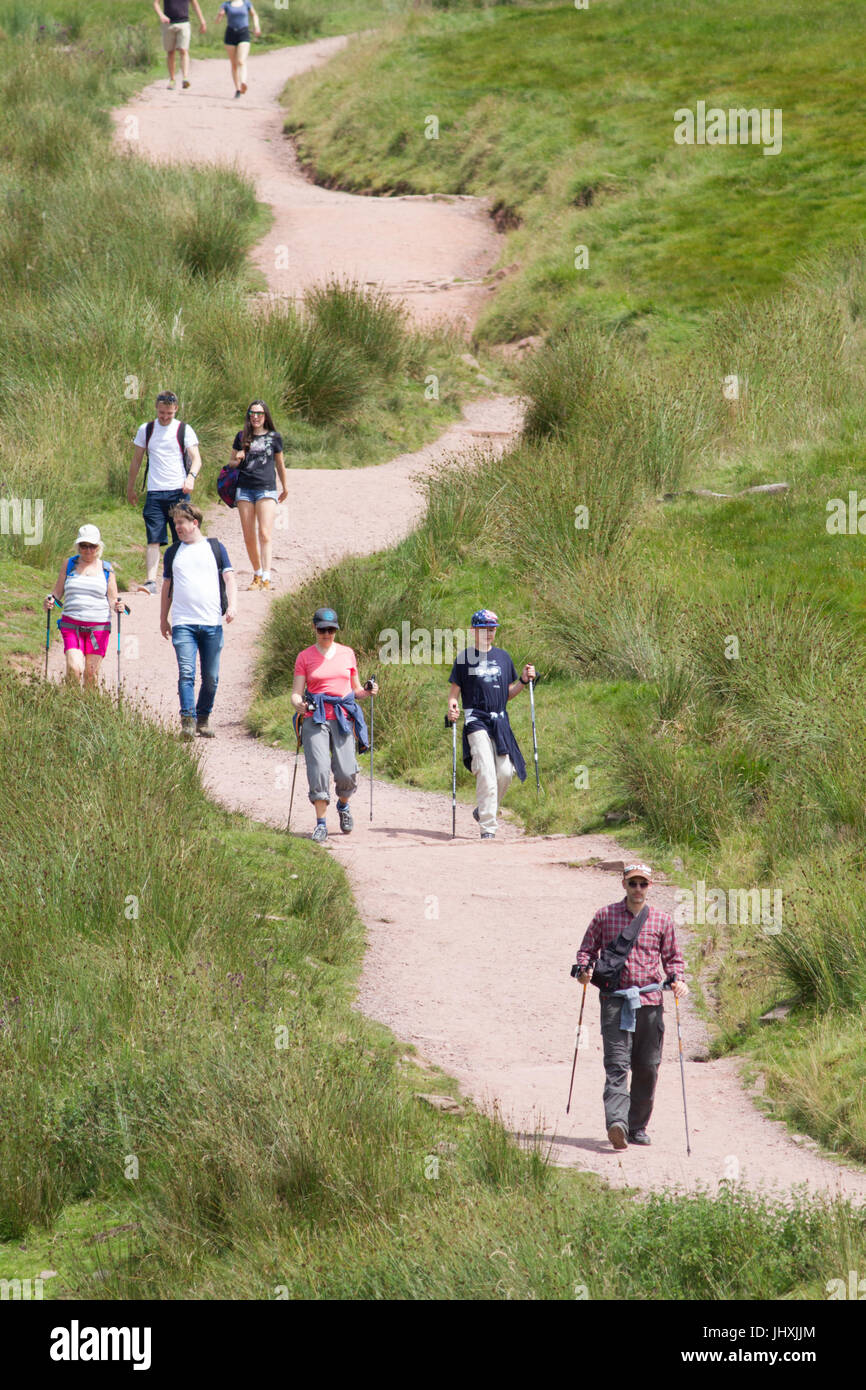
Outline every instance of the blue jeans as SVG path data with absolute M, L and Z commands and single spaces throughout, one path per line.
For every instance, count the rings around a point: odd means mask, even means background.
M 220 655 L 224 638 L 222 625 L 211 626 L 196 624 L 172 626 L 172 641 L 177 659 L 179 672 L 178 689 L 182 716 L 194 716 L 199 722 L 207 719 L 213 706 L 219 678 Z M 197 703 L 195 697 L 196 653 L 200 654 L 201 682 Z

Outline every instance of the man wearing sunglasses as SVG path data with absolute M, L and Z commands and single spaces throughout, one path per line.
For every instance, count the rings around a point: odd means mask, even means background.
M 603 1054 L 606 1079 L 603 1095 L 607 1133 L 614 1148 L 621 1151 L 631 1144 L 650 1145 L 647 1129 L 652 1113 L 657 1077 L 663 1049 L 664 1025 L 661 985 L 674 976 L 673 991 L 678 1000 L 689 992 L 684 980 L 684 964 L 671 915 L 649 906 L 647 916 L 625 960 L 617 992 L 600 995 Z M 625 864 L 622 880 L 626 898 L 600 909 L 592 919 L 577 954 L 580 984 L 588 984 L 600 952 L 613 943 L 644 908 L 653 877 L 649 864 L 634 862 Z

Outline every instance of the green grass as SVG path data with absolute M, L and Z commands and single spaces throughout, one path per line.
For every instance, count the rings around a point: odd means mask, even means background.
M 848 244 L 860 236 L 866 190 L 856 150 L 860 111 L 856 12 L 826 0 L 778 0 L 757 10 L 742 0 L 700 0 L 685 7 L 674 0 L 635 5 L 626 0 L 593 1 L 588 7 L 519 5 L 431 14 L 422 10 L 392 24 L 388 38 L 357 39 L 347 54 L 291 86 L 287 94 L 288 126 L 321 179 L 364 191 L 460 192 L 487 195 L 507 226 L 521 220 L 505 241 L 500 264 L 514 268 L 484 314 L 478 334 L 490 342 L 590 319 L 666 345 L 689 346 L 704 314 L 735 295 L 749 302 L 781 287 L 802 255 Z M 783 144 L 780 155 L 766 158 L 758 147 L 680 146 L 673 142 L 674 112 L 703 100 L 710 106 L 782 108 Z M 578 244 L 589 248 L 589 267 L 574 268 Z M 431 114 L 439 120 L 438 140 L 424 137 Z
M 789 1210 L 733 1192 L 678 1201 L 610 1192 L 593 1176 L 548 1168 L 542 1150 L 518 1150 L 496 1117 L 444 1115 L 416 1101 L 416 1091 L 449 1090 L 447 1078 L 421 1071 L 387 1033 L 350 1007 L 364 940 L 343 875 L 315 846 L 217 811 L 203 794 L 195 760 L 180 741 L 108 697 L 4 677 L 0 710 L 0 766 L 8 809 L 0 887 L 4 904 L 0 982 L 0 1100 L 5 1132 L 0 1158 L 0 1279 L 34 1278 L 46 1270 L 45 1298 L 575 1298 L 748 1298 L 819 1297 L 827 1280 L 866 1257 L 866 1217 L 843 1206 L 798 1200 Z

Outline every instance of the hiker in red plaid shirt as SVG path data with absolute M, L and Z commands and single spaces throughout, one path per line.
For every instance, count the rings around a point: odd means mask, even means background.
M 600 995 L 603 1048 L 606 1082 L 603 1094 L 607 1132 L 614 1149 L 625 1149 L 628 1144 L 650 1145 L 647 1127 L 652 1113 L 657 1076 L 663 1050 L 664 1024 L 661 989 L 641 989 L 674 976 L 672 988 L 678 1000 L 689 992 L 684 980 L 684 965 L 671 916 L 652 907 L 627 957 L 620 982 L 620 991 L 635 987 L 642 992 L 629 1000 L 621 995 Z M 626 898 L 601 909 L 594 915 L 577 954 L 580 984 L 589 983 L 599 953 L 614 940 L 644 907 L 653 876 L 647 863 L 627 863 L 622 874 Z M 627 1082 L 631 1069 L 631 1089 Z

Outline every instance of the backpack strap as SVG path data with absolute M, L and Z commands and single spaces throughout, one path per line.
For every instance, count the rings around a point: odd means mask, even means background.
M 179 546 L 180 542 L 173 542 L 166 550 L 164 556 L 164 576 L 169 582 L 173 582 L 172 576 L 173 568 L 173 562 Z

